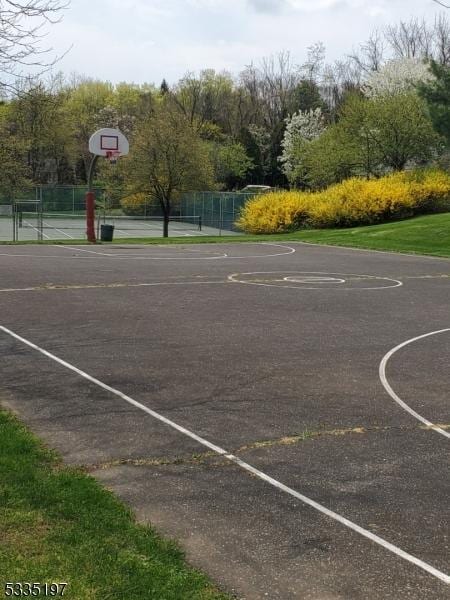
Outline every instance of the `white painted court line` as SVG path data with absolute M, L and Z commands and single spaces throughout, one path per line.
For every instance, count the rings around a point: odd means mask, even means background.
M 39 233 L 39 229 L 38 229 L 32 225 L 32 224 L 27 221 L 23 221 L 27 226 L 35 230 L 35 231 Z M 51 239 L 53 239 L 47 235 L 46 234 L 42 232 L 43 237 L 44 237 L 50 240 Z
M 433 279 L 440 279 L 444 280 L 450 278 L 450 274 L 438 274 L 434 275 L 427 275 L 407 276 L 403 276 L 402 279 L 422 279 L 420 280 L 426 279 L 424 280 Z
M 289 246 L 272 243 L 260 242 L 262 243 L 250 243 L 247 245 L 267 246 L 271 246 L 279 248 L 288 249 L 288 252 L 260 255 L 229 256 L 226 252 L 218 256 L 206 257 L 179 257 L 175 256 L 171 257 L 162 257 L 143 255 L 118 254 L 109 252 L 103 252 L 64 245 L 54 246 L 58 248 L 67 249 L 110 257 L 120 260 L 199 260 L 238 259 L 259 258 L 263 259 L 273 257 L 284 256 L 293 254 L 297 251 L 295 249 Z M 177 250 L 176 244 L 171 249 Z M 165 246 L 156 246 L 159 248 L 163 247 L 168 248 Z
M 398 351 L 404 347 L 417 341 L 431 336 L 447 332 L 450 332 L 450 328 L 446 328 L 421 335 L 410 339 L 398 345 L 389 351 L 383 358 L 379 367 L 379 376 L 383 386 L 392 399 L 411 415 L 431 429 L 450 439 L 450 433 L 440 428 L 423 417 L 404 402 L 395 392 L 389 383 L 386 376 L 386 366 L 390 358 Z
M 45 258 L 54 259 L 79 259 L 83 258 L 88 259 L 95 259 L 96 255 L 105 256 L 116 258 L 148 258 L 145 256 L 135 255 L 131 255 L 123 253 L 118 253 L 110 254 L 87 250 L 79 247 L 73 247 L 66 244 L 49 244 L 45 246 L 45 248 L 60 249 L 68 249 L 73 251 L 86 253 L 86 256 L 63 256 L 60 254 L 49 254 L 45 255 L 41 254 L 6 252 L 0 252 L 0 256 L 9 257 Z M 215 258 L 223 258 L 227 256 L 226 254 L 212 257 Z M 189 249 L 185 249 L 186 252 L 202 252 Z M 204 257 L 195 257 L 199 259 Z
M 299 500 L 305 504 L 356 532 L 387 550 L 420 568 L 446 584 L 450 584 L 450 576 L 405 551 L 375 534 L 363 528 L 306 496 L 287 486 L 218 446 L 199 436 L 193 432 L 181 426 L 116 389 L 104 383 L 85 372 L 15 333 L 1 325 L 0 330 L 33 349 L 103 389 L 117 396 L 161 422 L 192 439 L 245 470 L 265 482 L 279 490 Z
M 32 258 L 47 259 L 56 260 L 54 259 L 63 260 L 72 260 L 91 259 L 95 259 L 95 256 L 64 256 L 55 254 L 55 255 L 32 254 L 28 254 L 22 253 L 24 254 L 10 253 L 0 253 L 0 256 L 4 257 L 19 258 Z M 53 248 L 58 247 L 50 245 L 49 247 Z
M 68 234 L 64 231 L 61 229 L 55 227 L 44 221 L 43 220 L 43 225 L 45 225 L 51 229 L 59 232 L 67 237 L 71 239 L 77 239 L 72 236 Z
M 64 245 L 56 246 L 55 244 L 55 248 L 68 249 L 74 251 L 87 253 L 100 256 L 104 256 L 118 260 L 128 260 L 126 259 L 135 260 L 214 260 L 228 257 L 227 254 L 217 255 L 218 256 L 194 257 L 155 257 L 135 254 L 134 255 L 119 253 L 102 252 Z M 156 246 L 159 248 L 162 246 Z
M 337 284 L 346 283 L 346 280 L 344 279 L 332 277 L 321 275 L 323 276 L 307 275 L 296 275 L 292 276 L 285 277 L 281 280 L 275 280 L 280 282 L 285 281 L 293 283 L 308 284 L 322 284 L 320 283 L 328 284 L 332 283 Z
M 209 234 L 202 231 L 197 230 L 193 229 L 189 229 L 190 232 L 192 237 L 201 236 L 218 235 L 216 234 Z
M 71 256 L 64 256 L 60 254 L 49 255 L 25 253 L 21 254 L 15 253 L 0 253 L 0 256 L 12 258 L 31 258 L 48 259 L 52 260 L 56 259 L 61 260 L 95 260 L 96 256 L 105 256 L 112 257 L 118 260 L 126 260 L 127 258 L 137 260 L 141 259 L 144 260 L 150 257 L 135 255 L 130 256 L 126 254 L 109 254 L 86 250 L 77 247 L 73 247 L 65 245 L 55 245 L 48 245 L 47 247 L 61 249 L 59 248 L 69 249 L 74 251 L 87 253 L 85 255 Z M 209 257 L 160 257 L 153 260 L 199 260 L 227 258 L 226 254 L 217 256 Z
M 389 254 L 395 256 L 402 256 L 412 258 L 420 258 L 436 260 L 450 261 L 450 257 L 440 256 L 436 256 L 430 255 L 411 252 L 412 253 L 402 252 L 397 252 L 393 251 L 354 247 L 335 244 L 327 244 L 292 240 L 288 242 L 308 246 L 319 248 L 321 247 L 333 249 L 351 250 L 357 252 L 364 252 L 385 254 Z
M 170 286 L 193 285 L 206 285 L 229 284 L 228 280 L 224 280 L 222 281 L 190 281 L 166 282 L 134 283 L 86 284 L 78 284 L 56 285 L 39 286 L 22 288 L 0 288 L 0 293 L 44 291 L 65 291 L 78 290 L 101 289 L 112 289 L 137 288 L 159 286 Z
M 321 290 L 328 291 L 334 289 L 338 289 L 344 291 L 359 291 L 376 290 L 396 288 L 404 285 L 401 281 L 387 277 L 375 276 L 362 274 L 315 272 L 287 271 L 268 271 L 264 272 L 257 272 L 237 273 L 227 276 L 231 282 L 240 284 L 279 288 L 284 289 L 307 290 Z M 364 278 L 368 280 L 374 280 L 389 281 L 395 283 L 393 285 L 370 287 L 360 287 L 356 288 L 344 287 L 335 288 L 313 287 L 307 287 L 304 285 L 299 286 L 279 285 L 275 283 L 266 283 L 255 281 L 238 279 L 238 277 L 248 275 L 270 275 L 285 274 L 290 273 L 300 275 L 323 275 L 327 276 L 332 275 L 337 275 L 341 277 L 355 277 Z
M 128 235 L 129 232 L 123 230 L 117 229 L 115 229 L 116 234 L 117 233 L 121 233 L 125 235 L 125 236 L 129 236 Z M 132 235 L 131 237 L 133 237 Z
M 150 230 L 154 232 L 160 234 L 153 237 L 161 237 L 161 232 L 162 230 L 150 224 L 146 223 L 142 223 L 142 224 L 145 228 L 141 230 L 137 229 L 133 231 L 137 231 L 144 232 Z M 191 237 L 191 233 L 181 233 L 178 235 L 183 236 L 187 236 Z M 178 230 L 172 227 L 170 230 L 173 234 L 173 232 L 177 232 Z M 136 233 L 136 237 L 142 237 L 141 235 L 137 234 Z M 179 231 L 183 231 L 185 230 L 181 230 Z

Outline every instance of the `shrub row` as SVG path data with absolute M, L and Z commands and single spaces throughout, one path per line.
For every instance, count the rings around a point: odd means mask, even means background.
M 319 192 L 284 191 L 261 195 L 251 200 L 245 205 L 237 222 L 239 228 L 249 233 L 274 233 L 287 232 L 303 228 L 315 228 L 344 227 L 380 223 L 386 221 L 410 217 L 419 214 L 450 210 L 450 175 L 443 171 L 434 169 L 394 173 L 379 179 L 367 180 L 352 178 Z

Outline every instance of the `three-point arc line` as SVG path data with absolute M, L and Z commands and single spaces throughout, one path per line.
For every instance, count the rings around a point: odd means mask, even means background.
M 379 367 L 379 375 L 382 385 L 393 400 L 416 419 L 424 424 L 431 429 L 450 439 L 450 433 L 437 426 L 422 416 L 405 403 L 395 392 L 387 380 L 386 371 L 386 366 L 390 358 L 398 351 L 404 347 L 422 339 L 435 335 L 447 332 L 450 332 L 450 328 L 443 329 L 431 332 L 409 339 L 398 345 L 389 351 L 383 358 Z

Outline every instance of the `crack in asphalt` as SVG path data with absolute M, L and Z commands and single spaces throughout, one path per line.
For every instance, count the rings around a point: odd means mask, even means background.
M 377 432 L 396 431 L 414 431 L 418 429 L 425 430 L 431 429 L 427 426 L 422 425 L 418 426 L 381 426 L 341 428 L 326 430 L 304 430 L 302 433 L 269 440 L 260 440 L 243 445 L 231 452 L 236 455 L 257 449 L 295 445 L 306 441 L 324 437 L 341 437 L 349 435 L 362 435 Z M 104 470 L 120 466 L 149 467 L 181 465 L 206 464 L 211 467 L 234 466 L 229 461 L 211 460 L 218 457 L 215 452 L 203 452 L 185 456 L 150 458 L 126 458 L 113 460 L 95 464 L 81 466 L 82 470 L 90 473 L 95 471 Z M 450 424 L 439 424 L 441 428 L 450 430 Z

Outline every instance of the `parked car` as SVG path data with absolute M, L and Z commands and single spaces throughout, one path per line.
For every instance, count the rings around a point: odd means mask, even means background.
M 268 192 L 274 189 L 270 186 L 264 185 L 247 185 L 240 191 L 243 193 L 251 193 L 256 194 Z

